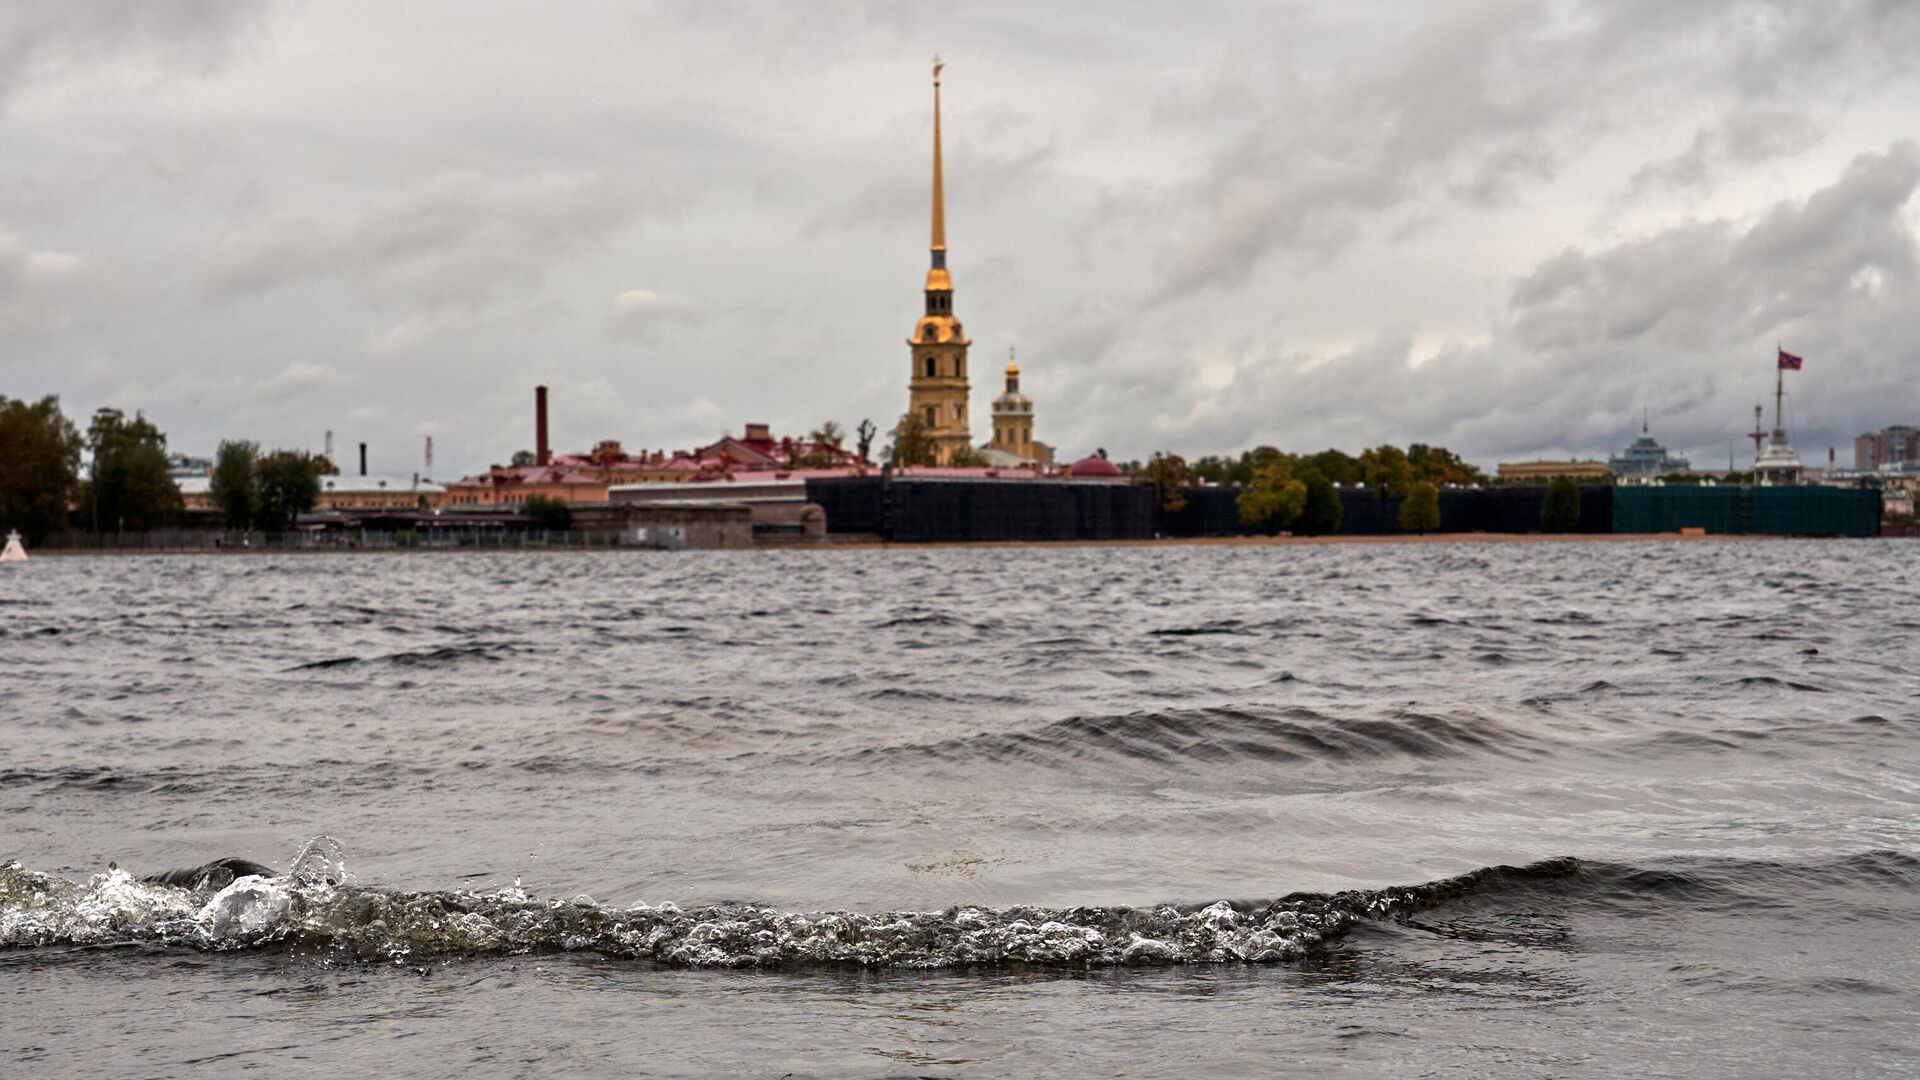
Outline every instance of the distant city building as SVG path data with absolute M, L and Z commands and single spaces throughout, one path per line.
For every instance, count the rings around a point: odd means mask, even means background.
M 464 478 L 447 485 L 446 505 L 465 507 L 516 507 L 533 498 L 551 499 L 569 503 L 604 503 L 608 497 L 608 483 L 571 467 L 557 465 L 494 466 L 485 474 Z
M 718 441 L 693 451 L 696 461 L 721 463 L 733 470 L 758 471 L 800 468 L 846 468 L 862 465 L 858 455 L 841 447 L 838 443 L 827 443 L 810 436 L 804 439 L 785 437 L 775 440 L 767 423 L 748 423 L 741 438 L 725 435 Z
M 1877 432 L 1866 433 L 1856 437 L 1854 451 L 1854 469 L 1859 472 L 1869 472 L 1887 469 L 1899 469 L 1911 463 L 1920 463 L 1920 429 L 1904 425 L 1894 425 Z
M 205 477 L 211 474 L 214 464 L 212 460 L 177 453 L 168 455 L 167 460 L 168 475 L 176 480 L 191 477 Z
M 1651 436 L 1646 416 L 1643 412 L 1643 433 L 1622 454 L 1608 457 L 1607 466 L 1617 476 L 1624 478 L 1649 478 L 1675 473 L 1685 473 L 1691 468 L 1687 459 L 1671 456 L 1665 447 Z
M 1497 467 L 1498 480 L 1510 482 L 1544 482 L 1561 476 L 1579 480 L 1603 480 L 1613 477 L 1613 471 L 1606 462 L 1587 460 L 1553 461 L 1540 460 L 1528 462 L 1499 463 Z
M 421 476 L 375 475 L 330 475 L 320 477 L 320 489 L 316 502 L 316 510 L 410 509 L 425 510 L 438 508 L 446 504 L 447 488 Z
M 448 489 L 426 478 L 410 475 L 325 475 L 320 478 L 315 511 L 356 510 L 437 510 L 448 504 Z M 188 513 L 215 513 L 220 510 L 211 497 L 211 477 L 204 474 L 175 479 Z
M 611 486 L 685 484 L 730 480 L 734 478 L 811 473 L 839 475 L 858 474 L 870 468 L 856 453 L 817 433 L 803 438 L 775 437 L 767 423 L 748 423 L 741 436 L 723 435 L 716 441 L 693 450 L 627 452 L 618 440 L 602 440 L 587 454 L 553 453 L 536 432 L 537 443 L 542 446 L 533 463 L 492 467 L 485 473 L 467 477 L 447 485 L 446 505 L 462 507 L 514 507 L 533 497 L 557 499 L 576 505 L 607 502 Z M 542 453 L 548 463 L 537 463 Z
M 1032 401 L 1019 391 L 1020 370 L 1010 348 L 1009 362 L 1005 370 L 1005 390 L 994 402 L 992 408 L 993 433 L 991 441 L 979 449 L 989 465 L 1001 467 L 1036 465 L 1042 468 L 1051 468 L 1053 461 L 1052 447 L 1033 439 L 1034 421 Z

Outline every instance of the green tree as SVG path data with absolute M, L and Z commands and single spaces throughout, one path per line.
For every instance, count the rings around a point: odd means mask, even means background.
M 930 432 L 924 421 L 918 415 L 908 415 L 893 432 L 893 443 L 888 453 L 888 460 L 895 467 L 918 466 L 932 466 L 936 460 L 936 451 Z
M 1251 485 L 1259 471 L 1277 461 L 1284 461 L 1291 465 L 1292 459 L 1277 448 L 1265 445 L 1261 445 L 1243 453 L 1228 471 L 1227 482 L 1243 486 Z
M 258 504 L 254 473 L 259 450 L 257 445 L 248 441 L 226 440 L 219 444 L 209 486 L 210 500 L 220 509 L 228 529 L 244 531 L 252 528 Z
M 557 498 L 537 496 L 525 500 L 521 506 L 521 513 L 535 520 L 542 528 L 552 531 L 565 531 L 571 528 L 572 514 L 570 506 L 565 502 Z
M 1155 488 L 1157 503 L 1161 510 L 1168 513 L 1176 513 L 1185 508 L 1187 501 L 1183 490 L 1191 484 L 1190 470 L 1184 458 L 1178 455 L 1163 453 L 1155 453 L 1146 467 L 1145 474 Z
M 1249 527 L 1273 535 L 1288 527 L 1304 508 L 1307 495 L 1306 485 L 1293 476 L 1292 461 L 1276 453 L 1253 471 L 1251 481 L 1236 500 L 1241 521 Z
M 1404 451 L 1390 444 L 1363 451 L 1359 461 L 1363 482 L 1383 497 L 1389 494 L 1406 494 L 1411 488 L 1416 478 L 1415 472 Z
M 1305 535 L 1333 535 L 1339 531 L 1343 510 L 1339 495 L 1332 481 L 1315 468 L 1304 468 L 1299 472 L 1306 488 L 1306 496 L 1295 530 Z
M 1213 484 L 1225 484 L 1234 463 L 1230 459 L 1217 455 L 1208 455 L 1195 460 L 1191 467 L 1191 476 L 1196 481 Z
M 514 452 L 510 459 L 510 465 L 514 467 L 524 467 L 537 465 L 537 458 L 533 451 L 522 449 Z
M 1418 534 L 1423 534 L 1437 530 L 1441 522 L 1437 489 L 1431 481 L 1421 480 L 1412 484 L 1399 509 L 1399 522 L 1403 530 Z
M 310 454 L 297 451 L 277 450 L 258 460 L 253 471 L 256 495 L 256 524 L 267 532 L 280 532 L 290 528 L 299 514 L 311 511 L 317 502 L 320 486 L 318 464 Z
M 1545 531 L 1552 533 L 1570 533 L 1576 530 L 1580 519 L 1581 499 L 1578 487 L 1572 478 L 1561 476 L 1552 479 L 1542 504 L 1542 525 Z
M 1359 460 L 1337 449 L 1330 448 L 1308 458 L 1306 462 L 1332 483 L 1351 486 L 1364 481 Z
M 49 395 L 36 403 L 0 397 L 0 531 L 18 529 L 30 545 L 66 528 L 70 505 L 77 492 L 77 475 L 83 442 L 80 433 L 60 409 L 57 397 Z
M 977 450 L 970 446 L 963 445 L 954 451 L 948 462 L 949 466 L 964 468 L 984 467 L 987 463 L 983 455 Z
M 844 440 L 844 433 L 837 421 L 829 420 L 822 423 L 808 438 L 815 443 L 840 449 Z
M 165 436 L 140 413 L 130 420 L 118 409 L 102 408 L 93 416 L 87 439 L 91 460 L 85 499 L 89 520 L 96 531 L 111 529 L 147 530 L 176 520 L 183 508 L 179 487 L 169 475 Z
M 1416 475 L 1437 485 L 1461 485 L 1484 484 L 1488 481 L 1484 473 L 1445 448 L 1416 443 L 1409 447 L 1406 456 Z

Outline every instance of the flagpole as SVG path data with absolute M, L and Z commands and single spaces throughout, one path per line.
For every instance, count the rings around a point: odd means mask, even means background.
M 1782 415 L 1784 388 L 1784 368 L 1777 366 L 1776 409 L 1776 431 L 1783 431 L 1783 419 Z

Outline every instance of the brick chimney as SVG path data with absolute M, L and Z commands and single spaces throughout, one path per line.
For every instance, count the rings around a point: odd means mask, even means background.
M 548 414 L 548 388 L 542 385 L 536 387 L 536 463 L 542 467 L 551 464 L 551 453 L 549 441 Z

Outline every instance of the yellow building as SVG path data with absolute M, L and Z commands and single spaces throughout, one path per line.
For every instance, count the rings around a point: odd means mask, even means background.
M 912 360 L 909 410 L 902 424 L 914 419 L 924 425 L 933 446 L 936 464 L 947 465 L 960 451 L 972 449 L 967 364 L 968 341 L 959 320 L 953 315 L 953 288 L 946 261 L 940 115 L 940 62 L 934 64 L 934 96 L 931 261 L 924 288 L 925 310 L 909 340 Z
M 1543 482 L 1560 477 L 1568 477 L 1577 480 L 1606 479 L 1614 474 L 1604 461 L 1533 461 L 1516 463 L 1500 463 L 1497 467 L 1498 480 L 1512 482 Z
M 1020 369 L 1010 348 L 1009 362 L 1005 370 L 1005 390 L 992 404 L 992 439 L 981 449 L 989 464 L 999 465 L 1031 463 L 1050 468 L 1053 462 L 1052 448 L 1033 437 L 1034 427 L 1033 402 L 1020 391 Z
M 450 503 L 448 489 L 430 480 L 416 476 L 349 476 L 330 474 L 320 476 L 314 510 L 319 511 L 360 510 L 426 510 L 437 509 Z M 176 477 L 175 483 L 182 495 L 185 509 L 192 514 L 217 513 L 220 509 L 211 495 L 211 478 L 207 476 Z

